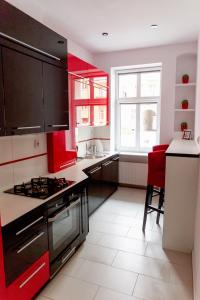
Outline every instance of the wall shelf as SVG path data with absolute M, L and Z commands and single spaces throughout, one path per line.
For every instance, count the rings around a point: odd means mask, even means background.
M 192 82 L 190 83 L 185 84 L 181 83 L 176 83 L 176 85 L 174 86 L 179 87 L 187 87 L 196 86 L 196 83 L 194 82 Z
M 195 109 L 175 109 L 176 112 L 195 112 Z

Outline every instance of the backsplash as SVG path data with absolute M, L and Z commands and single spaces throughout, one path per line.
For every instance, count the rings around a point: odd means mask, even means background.
M 46 140 L 46 136 L 45 132 L 40 134 L 35 134 L 18 136 L 0 137 L 0 189 L 4 189 L 20 182 L 28 180 L 32 177 L 37 176 L 41 176 L 47 174 L 47 157 L 46 153 L 47 151 Z
M 103 151 L 109 151 L 110 149 L 110 130 L 109 126 L 103 126 L 99 127 L 82 127 L 76 128 L 76 138 L 78 149 L 78 156 L 81 157 L 85 156 L 86 152 L 86 143 L 87 145 L 88 150 L 89 149 L 91 145 L 96 145 L 98 151 L 102 152 Z

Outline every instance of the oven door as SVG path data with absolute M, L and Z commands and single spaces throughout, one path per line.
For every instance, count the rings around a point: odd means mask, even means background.
M 48 222 L 49 240 L 50 260 L 51 262 L 64 250 L 80 235 L 80 228 L 81 206 L 81 198 L 78 196 L 74 196 L 72 200 L 68 206 L 64 205 L 59 209 L 55 211 L 52 215 L 48 216 Z M 55 207 L 59 206 L 56 202 Z

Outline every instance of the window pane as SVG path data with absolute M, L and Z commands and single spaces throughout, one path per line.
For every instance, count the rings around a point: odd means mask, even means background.
M 107 92 L 106 86 L 107 84 L 107 78 L 105 77 L 95 77 L 93 78 L 94 84 L 94 97 L 95 99 L 102 98 L 106 98 L 107 94 L 106 92 Z
M 89 99 L 90 97 L 90 85 L 89 78 L 86 78 L 82 79 L 76 79 L 75 82 L 75 99 Z
M 77 106 L 76 109 L 76 123 L 78 127 L 81 126 L 86 126 L 90 125 L 90 106 Z
M 137 75 L 135 74 L 120 74 L 119 77 L 119 98 L 125 98 L 136 97 L 137 95 Z
M 100 105 L 98 106 L 94 106 L 94 125 L 97 126 L 101 126 L 106 125 L 106 118 L 107 110 L 105 105 Z
M 121 120 L 120 129 L 120 141 L 121 147 L 127 148 L 125 147 L 132 147 L 132 148 L 136 147 L 136 105 L 134 104 L 121 104 L 120 107 L 120 116 Z
M 160 96 L 160 72 L 148 72 L 144 73 L 141 73 L 141 97 L 147 97 Z
M 140 107 L 140 147 L 143 148 L 150 148 L 154 145 L 156 144 L 157 130 L 157 104 L 141 104 Z

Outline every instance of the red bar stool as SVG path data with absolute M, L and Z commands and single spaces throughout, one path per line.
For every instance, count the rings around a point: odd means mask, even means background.
M 157 150 L 152 152 L 148 153 L 148 172 L 147 187 L 145 205 L 144 211 L 143 226 L 143 231 L 145 231 L 147 216 L 147 214 L 155 211 L 157 212 L 157 216 L 156 223 L 159 224 L 160 214 L 164 214 L 164 211 L 162 209 L 164 201 L 164 197 L 165 177 L 165 169 L 166 163 L 165 154 L 165 150 Z M 159 196 L 158 206 L 157 208 L 153 206 L 152 205 L 152 198 L 156 196 Z

